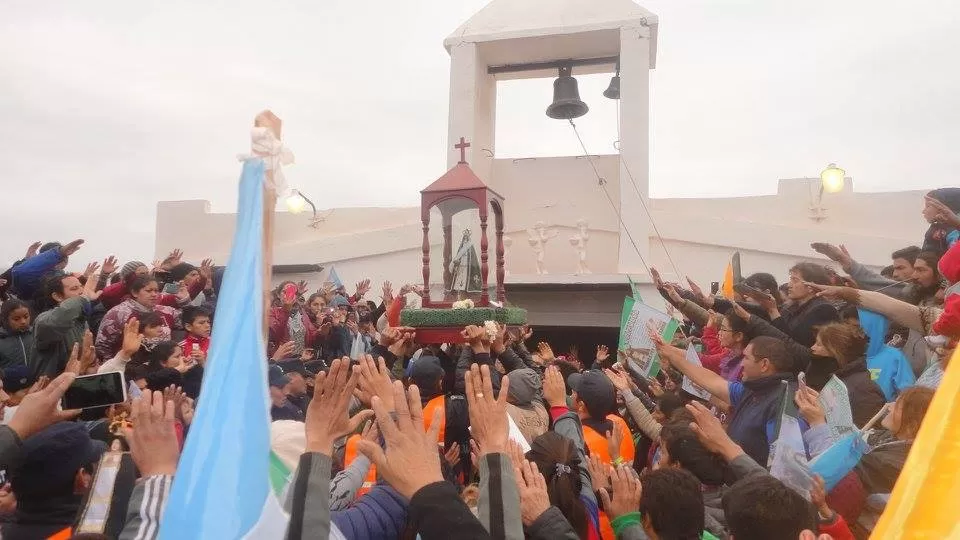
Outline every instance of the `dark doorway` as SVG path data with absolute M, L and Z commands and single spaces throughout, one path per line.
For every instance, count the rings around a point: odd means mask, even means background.
M 596 327 L 537 326 L 533 328 L 534 333 L 527 345 L 531 352 L 536 352 L 537 344 L 542 341 L 549 343 L 556 356 L 569 356 L 572 345 L 577 347 L 579 358 L 587 370 L 594 362 L 598 345 L 605 345 L 609 348 L 611 356 L 615 355 L 619 338 L 619 328 Z

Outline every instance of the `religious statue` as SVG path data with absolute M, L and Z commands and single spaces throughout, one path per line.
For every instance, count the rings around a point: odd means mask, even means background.
M 449 291 L 462 293 L 475 292 L 481 292 L 482 288 L 479 261 L 476 250 L 471 240 L 471 230 L 465 229 L 463 235 L 459 249 L 450 264 L 449 270 L 452 276 Z
M 576 274 L 578 275 L 591 273 L 587 265 L 587 241 L 589 240 L 588 225 L 585 220 L 581 219 L 576 222 L 579 230 L 578 234 L 570 237 L 570 244 L 575 248 L 578 257 L 577 262 L 577 269 Z
M 543 275 L 547 273 L 544 267 L 545 249 L 545 244 L 551 239 L 557 236 L 559 233 L 555 231 L 547 231 L 545 223 L 539 220 L 533 229 L 526 229 L 530 237 L 528 240 L 530 245 L 536 254 L 536 260 L 537 274 Z

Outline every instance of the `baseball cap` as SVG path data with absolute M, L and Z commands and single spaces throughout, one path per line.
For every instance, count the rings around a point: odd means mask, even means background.
M 30 370 L 26 365 L 16 365 L 3 370 L 2 378 L 3 384 L 3 389 L 6 393 L 11 394 L 30 387 L 33 383 Z
M 275 364 L 279 366 L 284 374 L 297 373 L 304 377 L 312 376 L 306 368 L 304 362 L 298 359 L 288 359 L 286 360 L 279 361 Z
M 270 386 L 281 388 L 285 387 L 291 380 L 285 375 L 283 369 L 277 365 L 273 365 L 269 367 L 268 379 Z
M 614 386 L 604 373 L 598 370 L 589 370 L 579 373 L 572 373 L 567 380 L 568 386 L 577 393 L 578 398 L 583 401 L 591 418 L 602 419 L 615 410 L 616 404 L 616 391 Z
M 80 468 L 97 462 L 106 450 L 105 442 L 92 440 L 89 433 L 82 424 L 74 422 L 59 422 L 26 439 L 22 445 L 24 459 L 22 465 L 12 473 L 11 482 L 14 490 L 20 498 L 29 497 L 33 498 L 58 496 L 65 489 L 72 485 L 73 479 Z
M 408 375 L 412 383 L 417 385 L 422 390 L 431 390 L 435 388 L 437 381 L 445 376 L 445 372 L 440 363 L 439 357 L 422 355 L 411 363 Z

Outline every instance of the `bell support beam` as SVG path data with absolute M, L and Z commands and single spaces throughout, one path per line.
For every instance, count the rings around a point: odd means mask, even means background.
M 493 75 L 505 73 L 546 70 L 554 70 L 564 67 L 593 66 L 598 65 L 611 65 L 614 69 L 619 61 L 619 56 L 613 56 L 609 57 L 604 57 L 581 59 L 564 59 L 532 63 L 500 65 L 501 66 L 488 66 L 487 73 Z

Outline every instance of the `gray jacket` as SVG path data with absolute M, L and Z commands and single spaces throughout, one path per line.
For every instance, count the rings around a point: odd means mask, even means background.
M 127 507 L 127 516 L 124 527 L 118 540 L 152 540 L 158 537 L 160 522 L 174 477 L 165 475 L 157 475 L 141 479 L 135 485 Z
M 30 367 L 35 376 L 46 375 L 52 378 L 63 372 L 74 344 L 82 343 L 83 337 L 88 328 L 86 315 L 91 303 L 84 297 L 74 297 L 66 300 L 56 307 L 39 314 L 36 319 L 34 350 Z

